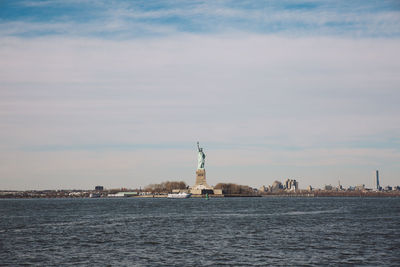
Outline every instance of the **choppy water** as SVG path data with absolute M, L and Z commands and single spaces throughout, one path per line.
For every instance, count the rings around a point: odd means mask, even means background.
M 400 266 L 400 198 L 248 198 L 204 199 L 128 199 L 52 199 L 0 200 L 0 265 L 12 266 L 26 264 L 46 266 L 65 265 L 89 265 L 104 266 L 108 265 L 143 266 L 208 266 L 223 265 L 234 266 L 245 265 L 254 266 L 277 265 L 341 265 Z

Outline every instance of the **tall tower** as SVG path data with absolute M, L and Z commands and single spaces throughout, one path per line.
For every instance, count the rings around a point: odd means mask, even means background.
M 379 172 L 380 171 L 376 170 L 376 188 L 379 192 L 380 191 L 379 176 Z

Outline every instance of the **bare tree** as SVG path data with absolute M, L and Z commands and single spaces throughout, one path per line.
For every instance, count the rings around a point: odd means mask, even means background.
M 173 191 L 171 190 L 178 189 L 186 189 L 187 187 L 186 183 L 182 181 L 165 181 L 167 182 L 163 182 L 160 184 L 151 184 L 145 187 L 145 191 L 155 193 L 169 193 Z

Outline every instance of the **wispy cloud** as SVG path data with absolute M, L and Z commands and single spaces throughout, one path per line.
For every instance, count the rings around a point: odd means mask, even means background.
M 255 3 L 234 1 L 202 2 L 182 1 L 178 3 L 171 1 L 156 1 L 144 4 L 137 2 L 118 1 L 113 3 L 98 1 L 59 2 L 47 1 L 39 2 L 24 1 L 3 7 L 4 14 L 0 31 L 0 35 L 25 36 L 61 35 L 92 36 L 104 38 L 136 38 L 140 36 L 158 36 L 166 34 L 185 33 L 221 33 L 229 31 L 234 32 L 250 32 L 264 34 L 288 34 L 292 35 L 369 37 L 373 36 L 388 37 L 399 37 L 400 9 L 395 1 L 389 1 L 378 3 L 370 1 L 346 1 L 341 5 L 332 5 L 325 1 L 318 1 L 299 3 L 291 1 L 283 1 L 269 2 L 259 1 Z

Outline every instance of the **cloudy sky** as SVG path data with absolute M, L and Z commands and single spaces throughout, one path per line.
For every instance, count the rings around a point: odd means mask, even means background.
M 301 188 L 341 183 L 345 186 L 363 184 L 372 188 L 376 169 L 380 170 L 382 185 L 400 185 L 400 5 L 398 1 L 99 1 L 13 1 L 0 1 L 0 189 L 37 189 L 92 188 L 98 184 L 110 188 L 143 186 L 168 180 L 182 180 L 193 186 L 197 161 L 196 141 L 200 142 L 206 153 L 207 181 L 214 185 L 220 182 L 233 182 L 257 187 L 288 178 L 298 179 Z

